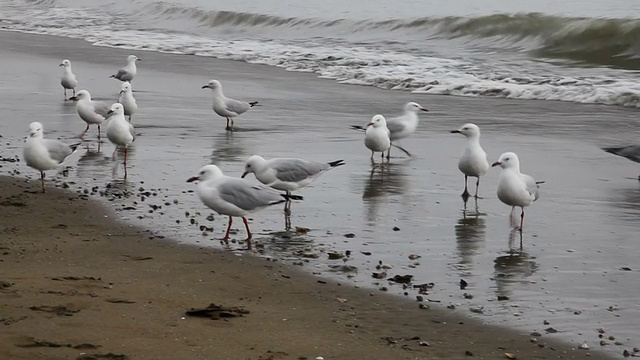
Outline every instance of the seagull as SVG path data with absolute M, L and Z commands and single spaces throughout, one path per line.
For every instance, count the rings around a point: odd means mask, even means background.
M 620 156 L 624 157 L 632 161 L 640 163 L 640 145 L 627 145 L 629 146 L 617 147 L 603 148 L 604 151 Z M 638 179 L 640 182 L 640 175 Z
M 110 78 L 115 78 L 121 81 L 125 81 L 132 82 L 137 73 L 136 61 L 142 61 L 137 56 L 133 55 L 129 55 L 127 58 L 127 65 L 119 70 L 116 74 L 110 76 Z
M 124 108 L 124 115 L 129 116 L 128 120 L 131 122 L 131 118 L 133 114 L 137 111 L 138 107 L 135 99 L 133 96 L 132 90 L 131 83 L 127 82 L 123 82 L 118 101 L 118 103 L 122 104 Z
M 498 160 L 492 164 L 492 167 L 499 166 L 502 168 L 498 184 L 497 195 L 500 200 L 507 205 L 513 206 L 509 217 L 511 224 L 517 226 L 514 217 L 514 211 L 516 206 L 521 207 L 522 210 L 519 230 L 522 231 L 525 213 L 524 208 L 530 205 L 539 198 L 539 185 L 545 181 L 536 181 L 530 176 L 520 172 L 519 160 L 516 154 L 512 152 L 506 152 L 501 155 Z
M 197 175 L 188 179 L 187 182 L 200 181 L 197 186 L 196 191 L 200 199 L 206 206 L 220 214 L 229 216 L 228 226 L 223 240 L 228 246 L 228 240 L 233 218 L 233 216 L 241 217 L 245 225 L 248 236 L 246 240 L 250 250 L 252 235 L 248 222 L 245 216 L 251 213 L 262 209 L 272 205 L 279 204 L 291 200 L 303 200 L 301 196 L 281 194 L 265 186 L 259 185 L 253 185 L 243 179 L 227 176 L 215 165 L 206 165 L 200 169 Z
M 367 124 L 364 141 L 365 145 L 372 153 L 370 158 L 373 165 L 375 163 L 374 156 L 375 152 L 382 152 L 382 161 L 384 161 L 384 152 L 390 149 L 391 143 L 390 136 L 390 132 L 386 125 L 386 119 L 380 114 L 373 116 L 372 120 Z
M 218 115 L 226 118 L 227 121 L 226 130 L 233 130 L 233 124 L 234 126 L 233 118 L 238 116 L 247 111 L 251 108 L 258 105 L 258 101 L 248 102 L 240 101 L 225 97 L 222 91 L 222 84 L 217 80 L 210 80 L 208 84 L 201 87 L 204 88 L 210 88 L 213 92 L 213 111 Z
M 418 112 L 421 111 L 428 112 L 428 110 L 415 102 L 408 102 L 404 107 L 404 113 L 400 116 L 388 119 L 387 120 L 387 127 L 390 132 L 390 138 L 391 142 L 408 137 L 416 131 L 419 121 Z M 396 144 L 391 144 L 406 153 L 408 156 L 412 156 L 408 151 Z M 352 129 L 362 130 L 366 130 L 366 127 L 355 125 L 351 125 Z M 388 159 L 390 155 L 390 148 L 387 154 Z
M 277 190 L 285 191 L 290 196 L 292 191 L 298 190 L 312 183 L 321 175 L 327 171 L 339 166 L 344 165 L 344 160 L 338 160 L 326 163 L 314 162 L 296 158 L 275 158 L 267 160 L 258 155 L 253 155 L 246 160 L 245 165 L 245 171 L 241 177 L 244 178 L 252 172 L 261 183 Z M 290 200 L 285 203 L 285 212 L 290 213 Z
M 109 112 L 111 115 L 107 128 L 107 137 L 116 147 L 114 150 L 112 157 L 117 161 L 117 153 L 118 147 L 124 147 L 124 178 L 127 179 L 127 154 L 128 148 L 135 139 L 134 126 L 126 120 L 124 116 L 124 107 L 119 103 L 114 103 L 111 107 Z
M 64 90 L 64 99 L 67 100 L 67 95 L 66 90 L 73 90 L 73 96 L 77 96 L 76 95 L 75 87 L 76 88 L 78 84 L 76 77 L 73 73 L 71 67 L 71 61 L 65 58 L 59 66 L 64 67 L 63 72 L 61 79 L 61 84 Z
M 43 193 L 46 192 L 44 180 L 46 170 L 57 170 L 63 167 L 63 162 L 79 147 L 80 143 L 68 145 L 58 140 L 43 138 L 43 127 L 41 123 L 37 122 L 32 122 L 29 127 L 29 136 L 26 141 L 23 151 L 23 158 L 28 166 L 40 171 L 41 184 Z
M 477 177 L 476 185 L 475 198 L 478 198 L 478 191 L 480 179 L 489 169 L 489 163 L 487 159 L 487 155 L 480 145 L 480 130 L 478 126 L 471 123 L 469 123 L 456 130 L 452 130 L 451 133 L 458 133 L 467 137 L 467 142 L 458 163 L 458 167 L 465 177 L 465 184 L 464 191 L 461 196 L 466 200 L 470 195 L 467 188 L 467 183 L 468 177 Z
M 80 90 L 75 96 L 70 99 L 77 100 L 76 109 L 81 119 L 86 122 L 87 126 L 86 129 L 78 136 L 81 138 L 85 135 L 88 130 L 90 125 L 98 125 L 98 140 L 101 136 L 101 125 L 104 120 L 109 117 L 109 107 L 104 103 L 92 100 L 90 93 L 86 90 Z

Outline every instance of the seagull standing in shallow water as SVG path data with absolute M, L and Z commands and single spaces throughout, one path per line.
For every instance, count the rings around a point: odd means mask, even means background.
M 428 112 L 428 110 L 415 102 L 410 102 L 406 104 L 405 103 L 404 112 L 401 116 L 386 119 L 387 127 L 390 132 L 390 138 L 392 145 L 403 151 L 409 156 L 412 156 L 407 150 L 397 144 L 393 144 L 393 142 L 410 136 L 414 133 L 417 128 L 419 120 L 418 113 L 420 111 Z M 366 128 L 358 125 L 351 125 L 352 129 L 362 130 L 366 130 Z M 386 154 L 388 159 L 390 156 L 390 147 Z
M 221 83 L 217 80 L 211 80 L 205 85 L 201 88 L 210 88 L 213 92 L 213 111 L 218 115 L 226 118 L 227 122 L 226 126 L 226 130 L 233 130 L 234 123 L 232 118 L 239 116 L 253 107 L 258 105 L 258 101 L 248 102 L 241 101 L 228 98 L 223 94 Z
M 388 150 L 391 146 L 390 133 L 386 125 L 386 119 L 380 114 L 373 116 L 372 120 L 367 125 L 364 141 L 365 145 L 371 152 L 371 160 L 372 164 L 375 164 L 374 155 L 375 152 L 382 152 L 382 161 L 384 161 L 384 152 Z
M 119 103 L 114 103 L 111 107 L 109 112 L 111 115 L 107 128 L 107 137 L 115 146 L 115 148 L 112 156 L 117 162 L 117 153 L 118 147 L 122 147 L 124 150 L 124 178 L 127 179 L 127 159 L 128 147 L 132 144 L 135 139 L 134 126 L 126 120 L 124 116 L 124 107 Z
M 127 58 L 127 65 L 119 70 L 116 74 L 110 76 L 110 78 L 115 78 L 121 81 L 125 81 L 132 82 L 137 73 L 136 61 L 142 61 L 137 56 L 133 55 L 129 55 Z
M 138 108 L 137 103 L 132 93 L 132 88 L 131 83 L 127 82 L 123 82 L 119 97 L 118 102 L 122 104 L 124 108 L 124 115 L 130 117 L 127 119 L 131 122 L 132 115 L 136 112 Z
M 248 222 L 245 216 L 251 213 L 273 205 L 282 203 L 290 199 L 297 200 L 302 200 L 302 197 L 290 195 L 280 194 L 273 190 L 265 186 L 259 185 L 253 185 L 242 179 L 226 176 L 222 172 L 216 165 L 206 165 L 200 169 L 197 175 L 188 179 L 187 182 L 200 181 L 197 186 L 196 191 L 201 201 L 209 208 L 222 215 L 227 215 L 229 218 L 228 226 L 223 240 L 227 245 L 233 219 L 232 216 L 241 217 L 247 230 L 247 245 L 250 250 L 252 235 Z
M 76 77 L 73 73 L 71 67 L 71 61 L 65 58 L 59 66 L 63 67 L 63 74 L 61 78 L 61 84 L 64 90 L 64 99 L 67 100 L 67 94 L 66 92 L 68 89 L 73 91 L 73 96 L 76 96 L 76 92 L 75 89 L 78 84 Z
M 451 133 L 458 133 L 463 135 L 467 138 L 467 142 L 458 163 L 458 167 L 465 177 L 465 184 L 464 191 L 461 195 L 466 202 L 470 195 L 468 191 L 467 184 L 468 177 L 477 177 L 476 185 L 475 198 L 478 198 L 478 191 L 480 179 L 489 169 L 489 163 L 487 159 L 487 155 L 480 145 L 480 130 L 477 125 L 469 123 L 456 130 L 452 130 Z
M 542 181 L 536 182 L 531 176 L 521 173 L 520 170 L 519 160 L 516 154 L 511 152 L 506 152 L 501 155 L 498 160 L 492 164 L 492 167 L 499 166 L 502 168 L 498 184 L 497 195 L 500 200 L 507 205 L 512 206 L 510 217 L 511 225 L 517 228 L 517 223 L 514 217 L 514 211 L 516 206 L 521 207 L 522 211 L 519 230 L 522 231 L 525 213 L 524 208 L 530 205 L 539 198 L 539 188 L 538 184 L 545 183 Z
M 40 171 L 41 184 L 43 193 L 46 192 L 44 180 L 46 170 L 57 170 L 62 168 L 64 161 L 76 150 L 80 143 L 68 145 L 58 140 L 50 139 L 44 139 L 43 134 L 43 126 L 38 122 L 32 122 L 29 127 L 29 136 L 26 141 L 23 151 L 23 158 L 28 166 Z
M 109 117 L 109 106 L 104 103 L 97 101 L 92 101 L 90 93 L 86 90 L 79 90 L 77 95 L 71 98 L 73 100 L 77 100 L 76 109 L 80 117 L 87 125 L 84 131 L 78 136 L 81 138 L 85 135 L 88 130 L 90 125 L 98 125 L 98 140 L 101 136 L 101 125 L 104 120 Z

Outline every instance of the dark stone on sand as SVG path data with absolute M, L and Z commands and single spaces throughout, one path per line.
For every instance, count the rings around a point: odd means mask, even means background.
M 468 293 L 464 293 L 463 296 L 466 299 L 473 299 L 473 295 L 472 295 Z
M 374 272 L 372 273 L 372 277 L 376 279 L 384 279 L 386 277 L 387 273 L 383 271 L 381 272 Z
M 353 233 L 348 233 L 343 235 L 345 236 L 343 237 L 350 238 L 354 238 L 355 236 L 355 234 Z
M 130 301 L 132 300 L 113 298 L 109 298 L 104 300 L 110 303 L 121 304 L 132 304 L 136 302 L 134 301 Z
M 65 276 L 61 277 L 52 277 L 51 280 L 60 281 L 70 280 L 71 281 L 87 280 L 96 281 L 101 281 L 101 278 L 98 278 L 90 276 Z
M 130 359 L 127 355 L 121 354 L 109 353 L 105 353 L 107 354 L 90 354 L 82 355 L 76 358 L 75 360 L 130 360 Z
M 509 297 L 502 295 L 500 295 L 497 297 L 498 301 L 505 301 L 509 300 Z
M 10 287 L 14 285 L 14 283 L 8 281 L 0 280 L 0 289 L 6 288 Z
M 334 260 L 341 259 L 345 256 L 342 253 L 333 251 L 334 252 L 331 252 L 327 253 L 329 261 L 330 260 Z
M 368 256 L 372 255 L 372 253 L 367 251 L 361 251 L 361 255 L 362 254 L 366 256 Z
M 72 309 L 64 305 L 52 306 L 45 305 L 41 306 L 33 306 L 29 307 L 30 310 L 47 312 L 57 314 L 55 315 L 62 316 L 72 316 L 76 313 L 80 311 L 81 310 L 78 310 Z
M 401 229 L 399 227 L 395 226 L 393 227 L 393 231 L 398 231 Z
M 472 357 L 473 355 L 473 353 L 472 352 L 467 350 L 466 352 L 465 350 L 465 355 L 468 356 Z
M 536 331 L 535 331 L 529 334 L 531 335 L 529 336 L 538 337 L 542 336 L 542 334 Z
M 465 290 L 468 285 L 468 283 L 463 279 L 461 279 L 460 282 L 460 288 L 461 290 Z
M 545 331 L 547 333 L 556 333 L 559 331 L 552 327 L 548 327 L 550 328 L 546 328 Z
M 186 316 L 201 317 L 206 317 L 215 320 L 222 318 L 226 318 L 241 317 L 250 312 L 242 307 L 238 306 L 229 307 L 218 305 L 212 303 L 205 308 L 201 308 L 199 309 L 193 308 L 185 312 Z
M 631 271 L 633 270 L 629 267 L 621 267 L 620 270 L 623 271 Z
M 388 279 L 388 280 L 393 281 L 397 283 L 407 284 L 410 283 L 413 277 L 413 275 L 407 275 L 396 275 L 393 277 Z
M 631 354 L 628 350 L 624 350 L 623 352 L 623 356 L 626 357 L 630 357 L 631 355 Z

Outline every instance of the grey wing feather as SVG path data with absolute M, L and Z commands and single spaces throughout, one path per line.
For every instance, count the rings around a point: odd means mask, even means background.
M 387 121 L 387 128 L 389 129 L 390 133 L 396 133 L 401 132 L 405 129 L 406 125 L 401 121 L 400 122 L 400 118 L 392 118 Z
M 122 68 L 118 70 L 118 72 L 113 76 L 116 78 L 120 80 L 121 80 L 122 77 L 128 74 L 127 70 L 126 70 L 123 68 Z
M 531 176 L 525 174 L 521 174 L 524 180 L 528 190 L 530 194 L 534 195 L 534 201 L 538 199 L 539 197 L 539 186 L 536 182 Z
M 629 146 L 620 147 L 612 148 L 604 148 L 603 150 L 613 154 L 621 156 L 626 158 L 635 162 L 640 162 L 640 145 L 631 145 Z
M 106 104 L 102 102 L 97 101 L 93 101 L 94 111 L 98 114 L 102 115 L 105 119 L 106 118 L 110 116 L 108 113 L 110 111 L 110 107 Z
M 218 187 L 219 196 L 225 201 L 230 203 L 244 210 L 249 211 L 255 210 L 274 204 L 286 201 L 278 193 L 268 188 L 251 184 L 241 179 L 231 179 L 217 186 Z
M 299 159 L 285 159 L 272 162 L 271 166 L 276 172 L 276 176 L 279 180 L 289 182 L 297 182 L 319 173 L 330 167 L 328 164 L 307 161 Z
M 48 152 L 50 157 L 59 163 L 62 163 L 67 157 L 73 153 L 72 148 L 68 145 L 60 141 L 51 139 L 44 139 L 44 144 Z
M 227 98 L 225 102 L 225 105 L 228 111 L 234 112 L 238 114 L 238 115 L 243 113 L 250 109 L 251 107 L 249 103 L 232 99 L 228 98 Z

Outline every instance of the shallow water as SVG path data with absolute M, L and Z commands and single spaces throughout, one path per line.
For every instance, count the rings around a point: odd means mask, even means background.
M 261 254 L 300 264 L 307 271 L 350 281 L 359 286 L 415 297 L 418 291 L 371 277 L 379 262 L 392 266 L 386 276 L 413 274 L 415 284 L 432 282 L 436 285 L 425 297 L 486 322 L 514 327 L 525 334 L 534 331 L 598 348 L 597 328 L 603 327 L 624 344 L 605 347 L 616 354 L 639 344 L 637 324 L 640 320 L 640 306 L 637 300 L 640 198 L 639 166 L 604 152 L 597 147 L 634 140 L 635 111 L 624 108 L 554 102 L 462 98 L 422 95 L 337 84 L 308 74 L 289 73 L 272 68 L 203 58 L 136 52 L 144 61 L 133 88 L 141 110 L 132 118 L 139 135 L 130 154 L 129 180 L 122 182 L 122 169 L 112 177 L 111 143 L 96 143 L 96 129 L 90 131 L 69 177 L 60 179 L 79 192 L 94 186 L 108 193 L 130 192 L 131 198 L 105 197 L 124 219 L 185 243 L 218 247 L 227 219 L 217 215 L 212 223 L 205 219 L 209 214 L 185 180 L 207 163 L 217 163 L 229 176 L 243 173 L 243 160 L 254 153 L 269 157 L 294 155 L 317 161 L 344 159 L 345 163 L 298 193 L 306 198 L 293 204 L 292 225 L 311 229 L 307 235 L 284 232 L 282 208 L 270 208 L 254 215 L 251 224 Z M 20 35 L 4 36 L 2 80 L 0 110 L 5 121 L 1 129 L 4 157 L 19 155 L 29 121 L 43 121 L 46 137 L 69 139 L 85 126 L 76 116 L 73 102 L 62 102 L 57 65 L 67 51 L 87 60 L 74 62 L 74 71 L 97 99 L 116 99 L 120 83 L 106 77 L 123 62 L 125 51 L 94 47 L 70 40 L 43 38 L 28 44 Z M 547 182 L 541 188 L 541 199 L 528 209 L 522 239 L 510 231 L 507 218 L 510 209 L 495 198 L 499 169 L 492 169 L 480 184 L 481 199 L 463 204 L 461 197 L 463 178 L 456 165 L 465 138 L 448 132 L 471 120 L 483 129 L 482 143 L 492 162 L 504 151 L 515 151 L 520 157 L 523 171 Z M 419 131 L 401 144 L 415 155 L 409 159 L 397 150 L 388 167 L 372 167 L 361 134 L 347 126 L 366 123 L 374 113 L 397 114 L 407 100 L 416 100 L 431 111 L 421 116 Z M 263 103 L 237 120 L 238 132 L 224 132 L 224 121 L 211 113 L 209 92 L 200 88 L 212 75 L 222 80 L 227 95 Z M 23 175 L 36 176 L 23 163 L 3 166 L 3 173 L 17 168 Z M 352 252 L 346 260 L 327 260 L 326 251 Z M 246 236 L 241 221 L 235 221 L 235 240 Z M 468 311 L 470 306 L 484 306 L 482 315 Z M 213 226 L 214 231 L 203 236 L 200 225 Z M 470 283 L 465 291 L 459 289 L 460 278 Z M 556 335 L 544 333 L 548 326 L 560 331 Z M 302 257 L 301 253 L 320 255 L 317 259 Z M 59 48 L 41 46 L 55 40 Z M 497 301 L 497 296 L 508 296 L 509 301 Z M 409 254 L 422 256 L 410 261 Z

